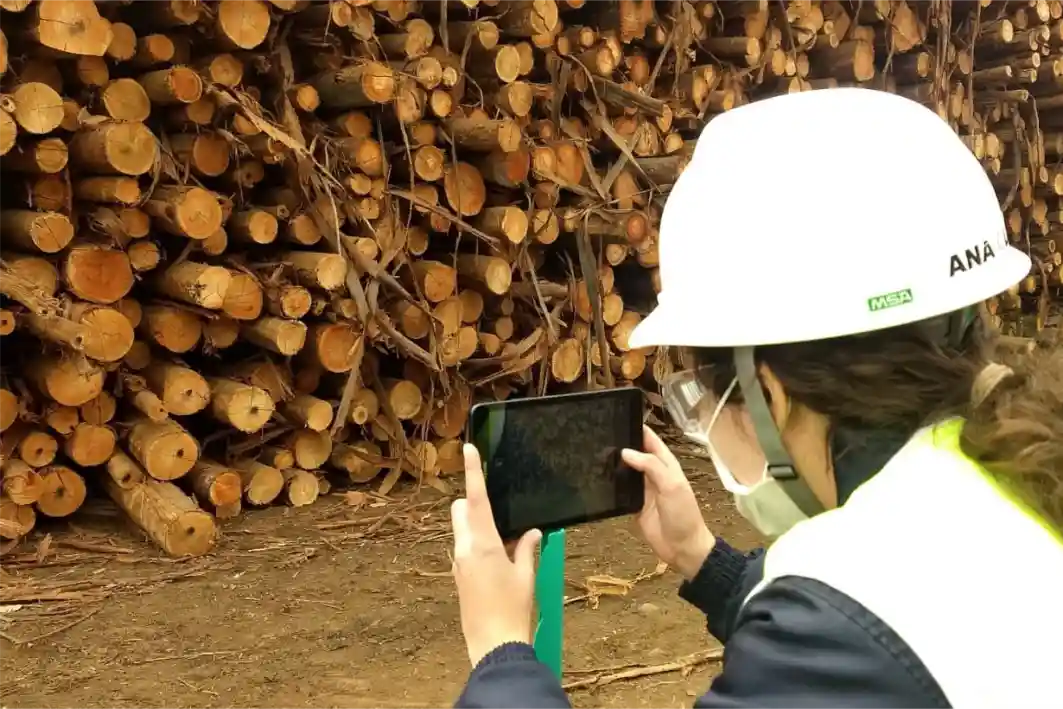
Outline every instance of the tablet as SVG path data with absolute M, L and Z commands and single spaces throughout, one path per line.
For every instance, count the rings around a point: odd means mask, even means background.
M 623 463 L 620 453 L 623 448 L 642 449 L 643 394 L 637 387 L 476 404 L 470 412 L 469 438 L 479 451 L 484 468 L 487 489 L 497 529 L 504 540 L 513 540 L 532 528 L 548 531 L 638 512 L 644 504 L 644 483 L 642 474 Z

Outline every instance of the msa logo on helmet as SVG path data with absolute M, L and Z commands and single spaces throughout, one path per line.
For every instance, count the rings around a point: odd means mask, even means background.
M 904 289 L 873 297 L 868 299 L 868 307 L 870 312 L 874 312 L 899 306 L 913 301 L 911 289 Z
M 980 265 L 995 257 L 995 252 L 989 242 L 985 241 L 980 247 L 976 244 L 973 248 L 966 249 L 963 255 L 957 254 L 953 254 L 950 258 L 950 277 L 954 277 L 957 273 L 961 273 Z

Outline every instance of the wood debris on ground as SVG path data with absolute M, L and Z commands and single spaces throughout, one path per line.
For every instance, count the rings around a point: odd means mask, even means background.
M 309 505 L 338 482 L 389 491 L 405 477 L 446 493 L 445 477 L 461 470 L 461 435 L 474 400 L 635 384 L 650 390 L 680 363 L 674 351 L 630 349 L 628 335 L 656 300 L 660 210 L 702 127 L 716 115 L 759 98 L 838 85 L 895 91 L 932 107 L 959 133 L 998 186 L 1010 238 L 1032 255 L 1036 267 L 1021 284 L 987 303 L 997 325 L 1010 337 L 1030 337 L 1059 320 L 1063 224 L 1063 2 L 754 1 L 534 0 L 0 0 L 0 234 L 0 335 L 2 339 L 0 540 L 23 539 L 41 517 L 64 519 L 100 490 L 169 555 L 201 555 L 215 547 L 220 521 L 271 504 Z M 794 154 L 819 160 L 859 146 L 803 146 L 795 135 Z
M 701 665 L 711 662 L 721 662 L 723 658 L 723 648 L 719 647 L 700 651 L 669 662 L 651 665 L 643 664 L 628 665 L 597 670 L 566 671 L 565 675 L 575 675 L 579 677 L 563 682 L 563 688 L 567 690 L 589 689 L 627 680 L 632 680 L 647 676 L 677 672 L 685 676 Z

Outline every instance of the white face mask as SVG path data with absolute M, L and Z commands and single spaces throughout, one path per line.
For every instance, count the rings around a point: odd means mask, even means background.
M 767 462 L 759 481 L 750 486 L 746 486 L 739 483 L 726 464 L 715 451 L 711 443 L 711 431 L 737 381 L 737 378 L 728 388 L 718 404 L 709 423 L 706 436 L 703 442 L 725 489 L 732 494 L 738 511 L 759 531 L 766 536 L 773 538 L 780 536 L 799 522 L 809 518 L 789 497 L 778 482 L 768 474 Z

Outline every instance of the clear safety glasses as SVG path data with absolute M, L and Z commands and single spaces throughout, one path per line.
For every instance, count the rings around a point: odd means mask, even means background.
M 766 471 L 766 458 L 758 439 L 747 407 L 742 404 L 728 404 L 728 400 L 737 384 L 737 377 L 732 381 L 722 395 L 718 395 L 702 382 L 712 380 L 709 367 L 675 373 L 662 384 L 662 395 L 665 406 L 673 420 L 686 437 L 706 447 L 715 464 L 718 473 L 728 489 L 753 485 L 763 479 Z

